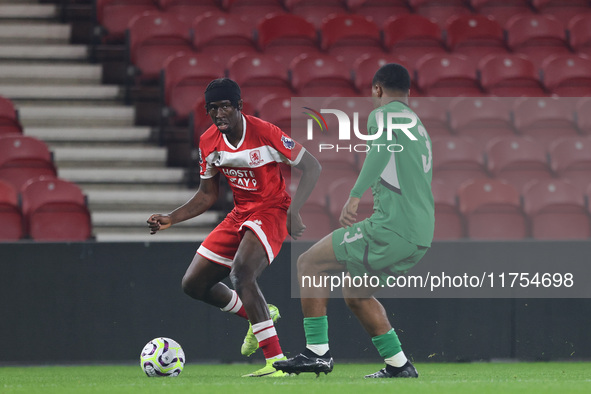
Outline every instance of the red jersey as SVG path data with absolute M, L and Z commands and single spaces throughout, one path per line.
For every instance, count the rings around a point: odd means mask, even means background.
M 277 206 L 290 197 L 285 189 L 285 183 L 278 164 L 283 163 L 293 166 L 298 164 L 305 151 L 301 145 L 293 140 L 283 132 L 277 126 L 253 116 L 243 115 L 243 125 L 244 131 L 241 139 L 237 146 L 231 145 L 224 134 L 219 131 L 215 125 L 210 126 L 201 137 L 199 151 L 200 174 L 202 179 L 208 179 L 220 172 L 226 177 L 233 192 L 235 209 L 240 212 L 253 210 L 263 206 Z

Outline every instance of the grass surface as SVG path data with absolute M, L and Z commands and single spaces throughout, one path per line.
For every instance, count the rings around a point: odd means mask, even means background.
M 181 375 L 175 378 L 146 378 L 139 366 L 59 366 L 37 367 L 0 367 L 0 393 L 60 393 L 140 393 L 144 394 L 161 393 L 225 393 L 256 394 L 276 392 L 281 393 L 312 393 L 335 394 L 377 392 L 415 393 L 591 393 L 591 363 L 576 362 L 554 363 L 541 363 L 529 363 L 415 364 L 421 376 L 417 379 L 387 379 L 365 380 L 362 375 L 374 372 L 381 368 L 382 364 L 337 364 L 333 373 L 326 375 L 305 374 L 284 378 L 242 378 L 241 375 L 257 370 L 258 365 L 186 365 Z

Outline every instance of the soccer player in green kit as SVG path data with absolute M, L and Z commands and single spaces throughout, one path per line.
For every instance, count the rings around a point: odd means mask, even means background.
M 368 142 L 370 148 L 360 173 L 340 216 L 341 227 L 325 237 L 300 256 L 297 263 L 306 341 L 306 349 L 295 357 L 272 364 L 277 369 L 289 373 L 312 372 L 330 372 L 333 368 L 333 360 L 329 350 L 327 304 L 330 290 L 325 288 L 302 287 L 302 276 L 322 277 L 329 273 L 347 271 L 351 277 L 370 275 L 380 278 L 380 284 L 384 284 L 387 277 L 404 274 L 424 256 L 431 244 L 434 228 L 434 207 L 431 189 L 432 169 L 431 141 L 422 123 L 407 105 L 410 85 L 410 76 L 403 66 L 394 63 L 382 66 L 376 73 L 372 82 L 372 95 L 375 107 L 368 119 L 368 134 L 375 135 L 384 126 L 380 137 Z M 373 343 L 386 364 L 385 368 L 364 378 L 418 377 L 418 372 L 402 351 L 401 344 L 382 305 L 373 295 L 379 288 L 369 286 L 364 288 L 343 287 L 343 295 L 346 303 L 371 337 Z M 361 195 L 371 186 L 375 211 L 370 218 L 356 223 L 357 210 Z M 414 117 L 417 123 L 411 127 L 394 129 L 391 141 L 385 129 L 389 114 L 395 113 L 393 123 L 406 125 Z M 385 147 L 394 143 L 403 146 L 402 151 L 392 152 Z

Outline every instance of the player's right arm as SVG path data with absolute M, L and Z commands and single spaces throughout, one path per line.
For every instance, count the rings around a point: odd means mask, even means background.
M 147 221 L 150 229 L 150 233 L 154 234 L 158 231 L 166 229 L 177 223 L 193 218 L 205 212 L 216 202 L 219 194 L 219 172 L 210 178 L 202 178 L 198 190 L 192 198 L 184 204 L 168 214 L 153 214 Z

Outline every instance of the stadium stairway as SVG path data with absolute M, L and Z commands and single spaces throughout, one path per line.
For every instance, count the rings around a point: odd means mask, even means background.
M 218 214 L 211 212 L 156 236 L 150 236 L 145 222 L 151 212 L 167 212 L 185 202 L 193 195 L 194 191 L 186 188 L 185 169 L 167 167 L 167 150 L 152 141 L 152 130 L 148 127 L 135 127 L 135 109 L 123 103 L 122 87 L 102 84 L 102 66 L 89 62 L 89 49 L 86 45 L 70 45 L 71 26 L 60 22 L 58 6 L 29 0 L 0 0 L 0 95 L 11 99 L 16 105 L 25 134 L 45 141 L 53 153 L 59 177 L 77 183 L 87 196 L 92 214 L 93 233 L 98 241 L 133 241 L 202 240 L 218 220 Z

